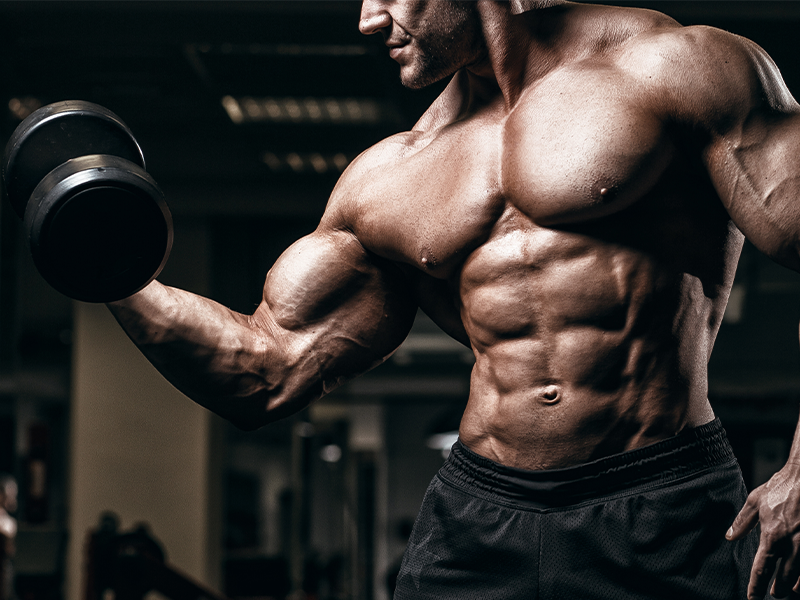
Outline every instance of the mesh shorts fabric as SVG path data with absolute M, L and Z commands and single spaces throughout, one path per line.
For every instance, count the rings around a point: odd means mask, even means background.
M 457 441 L 448 460 L 429 486 L 400 569 L 394 600 L 652 600 L 744 600 L 751 567 L 758 541 L 756 531 L 736 543 L 725 540 L 724 535 L 747 496 L 741 473 L 718 419 L 656 444 L 567 469 L 528 471 L 502 466 L 476 454 Z

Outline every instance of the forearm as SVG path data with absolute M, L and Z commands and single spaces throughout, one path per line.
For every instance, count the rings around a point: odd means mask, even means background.
M 772 596 L 779 598 L 786 597 L 792 588 L 800 584 L 798 580 L 800 551 L 800 425 L 798 425 L 786 465 L 771 477 L 768 481 L 751 492 L 744 506 L 737 516 L 726 536 L 730 540 L 739 540 L 752 531 L 756 524 L 760 524 L 759 545 L 754 561 L 747 595 L 748 599 L 764 598 L 773 573 L 775 577 L 771 592 Z
M 268 421 L 267 413 L 275 401 L 280 385 L 281 360 L 277 360 L 274 340 L 269 340 L 264 331 L 254 329 L 249 318 L 206 298 L 154 282 L 142 291 L 129 298 L 108 305 L 112 313 L 131 339 L 163 376 L 190 398 L 244 428 L 255 428 Z
M 378 265 L 349 233 L 337 231 L 308 236 L 295 243 L 278 259 L 266 278 L 262 302 L 251 317 L 236 313 L 211 300 L 154 282 L 136 295 L 108 305 L 120 324 L 153 365 L 174 385 L 193 400 L 245 429 L 252 429 L 291 414 L 358 375 L 381 363 L 405 339 L 416 313 L 416 305 L 408 300 L 404 277 L 384 261 Z

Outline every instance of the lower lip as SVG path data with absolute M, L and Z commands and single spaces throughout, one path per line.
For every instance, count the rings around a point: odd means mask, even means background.
M 390 58 L 395 59 L 401 55 L 403 47 L 395 47 L 390 50 L 389 54 Z

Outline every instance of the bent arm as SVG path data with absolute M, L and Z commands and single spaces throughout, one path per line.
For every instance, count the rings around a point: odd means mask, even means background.
M 296 242 L 280 257 L 267 275 L 262 301 L 252 316 L 234 312 L 211 300 L 155 282 L 128 299 L 109 304 L 112 313 L 148 359 L 173 385 L 197 402 L 244 429 L 253 429 L 297 411 L 341 384 L 384 361 L 404 340 L 413 322 L 415 307 L 406 295 L 401 274 L 394 265 L 367 253 L 352 233 L 320 230 Z
M 788 91 L 777 68 L 765 52 L 751 41 L 708 29 L 697 37 L 706 50 L 697 61 L 698 70 L 688 70 L 688 76 L 699 82 L 693 95 L 685 94 L 678 113 L 679 119 L 690 124 L 703 141 L 703 159 L 718 195 L 733 222 L 756 247 L 782 265 L 800 272 L 800 107 Z M 760 523 L 759 544 L 751 570 L 747 599 L 764 598 L 773 575 L 772 595 L 782 598 L 800 587 L 800 430 L 798 426 L 787 464 L 763 485 L 752 491 L 727 534 L 729 540 L 739 540 Z
M 751 41 L 715 28 L 698 26 L 661 29 L 634 39 L 621 55 L 622 67 L 638 84 L 631 96 L 640 98 L 644 106 L 675 132 L 675 141 L 693 157 L 698 156 L 731 220 L 757 248 L 781 264 L 800 272 L 800 107 L 787 88 L 776 65 L 763 49 Z
M 704 138 L 703 160 L 720 199 L 735 225 L 759 250 L 786 267 L 800 272 L 800 107 L 787 88 L 777 67 L 769 56 L 753 42 L 727 33 L 709 30 L 705 42 L 710 47 L 697 80 L 704 82 L 687 106 L 693 126 Z
M 707 148 L 706 157 L 710 175 L 720 197 L 732 220 L 744 235 L 762 252 L 784 266 L 800 272 L 800 112 L 795 106 L 791 111 L 756 110 L 734 131 L 719 137 Z

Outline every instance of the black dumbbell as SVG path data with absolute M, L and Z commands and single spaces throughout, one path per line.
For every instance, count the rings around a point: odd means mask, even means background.
M 159 187 L 146 171 L 141 149 L 127 126 L 113 113 L 104 107 L 84 101 L 65 101 L 43 107 L 28 116 L 16 129 L 7 145 L 2 165 L 2 178 L 6 194 L 18 215 L 24 219 L 24 230 L 34 262 L 45 280 L 57 290 L 72 298 L 89 302 L 108 302 L 127 297 L 143 288 L 159 274 L 169 255 L 173 237 L 171 216 Z

